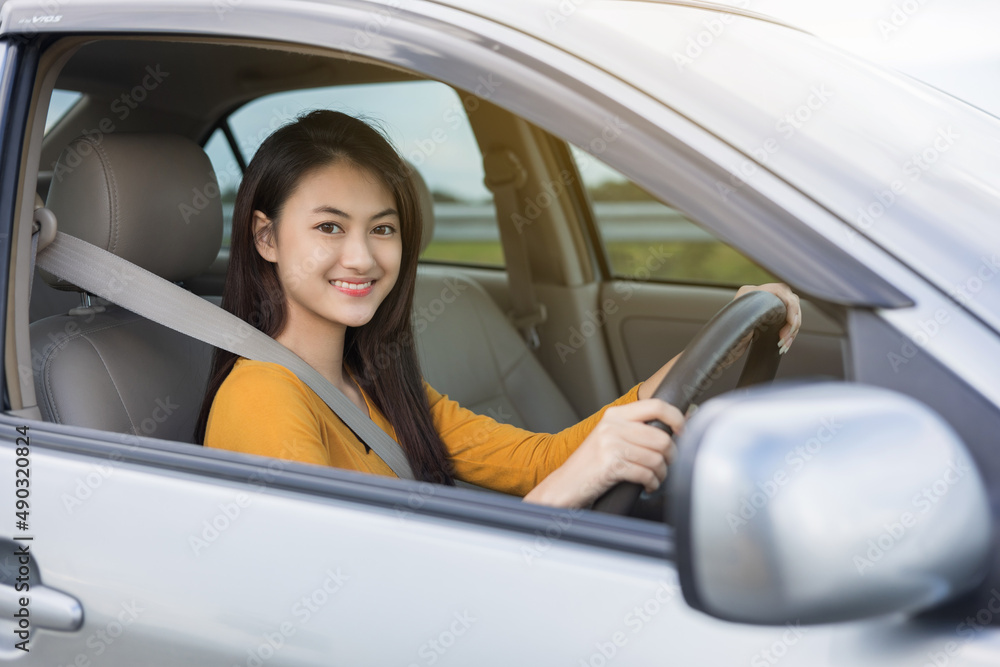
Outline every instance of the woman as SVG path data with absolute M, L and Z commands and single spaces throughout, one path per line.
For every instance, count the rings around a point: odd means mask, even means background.
M 418 202 L 404 163 L 383 136 L 362 121 L 337 112 L 315 111 L 276 131 L 262 145 L 248 166 L 235 203 L 229 270 L 222 305 L 296 353 L 328 379 L 402 446 L 417 479 L 452 485 L 455 478 L 524 497 L 526 501 L 566 507 L 585 507 L 618 481 L 637 482 L 651 492 L 664 480 L 673 445 L 670 436 L 644 423 L 657 418 L 681 433 L 684 418 L 675 407 L 649 397 L 674 360 L 608 407 L 558 434 L 534 434 L 467 411 L 422 381 L 411 334 L 411 313 L 421 230 Z M 199 424 L 198 438 L 208 446 L 389 475 L 394 474 L 294 374 L 279 365 L 242 359 L 218 349 Z M 782 331 L 783 351 L 793 340 L 800 322 L 798 300 L 784 284 L 766 286 L 788 303 L 789 320 Z

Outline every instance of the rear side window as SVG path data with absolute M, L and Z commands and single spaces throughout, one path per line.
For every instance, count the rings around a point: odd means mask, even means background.
M 60 121 L 82 98 L 81 93 L 66 90 L 56 89 L 52 92 L 45 122 L 45 128 L 44 132 L 46 133 Z
M 493 266 L 503 266 L 503 260 L 492 196 L 484 185 L 482 158 L 464 108 L 466 101 L 451 87 L 435 81 L 409 81 L 332 87 L 285 92 L 260 98 L 243 106 L 229 117 L 227 122 L 235 142 L 235 147 L 219 129 L 204 146 L 219 176 L 227 227 L 227 245 L 232 197 L 239 185 L 239 170 L 235 151 L 248 163 L 260 145 L 275 129 L 314 109 L 330 109 L 361 117 L 381 128 L 404 158 L 418 169 L 431 191 L 435 214 L 435 235 L 422 257 L 425 261 Z
M 613 278 L 725 285 L 757 284 L 776 281 L 774 277 L 734 249 L 716 239 L 677 210 L 658 201 L 621 174 L 582 150 L 571 146 L 573 156 L 590 200 L 593 213 Z

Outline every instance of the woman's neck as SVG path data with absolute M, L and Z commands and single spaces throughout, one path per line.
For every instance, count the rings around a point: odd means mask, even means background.
M 357 387 L 345 371 L 343 363 L 343 355 L 346 327 L 325 321 L 317 321 L 311 318 L 296 316 L 294 309 L 290 309 L 287 320 L 282 332 L 274 338 L 305 361 L 335 386 L 353 399 L 357 393 Z

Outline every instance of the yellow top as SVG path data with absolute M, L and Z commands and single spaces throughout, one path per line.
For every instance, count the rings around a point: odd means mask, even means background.
M 374 451 L 369 451 L 317 395 L 293 373 L 281 365 L 240 358 L 220 387 L 212 405 L 206 429 L 205 446 L 391 476 L 396 476 Z M 593 429 L 609 405 L 586 419 L 556 434 L 536 434 L 467 410 L 424 382 L 433 421 L 446 448 L 457 478 L 476 485 L 522 497 L 563 463 Z M 365 395 L 364 399 L 372 420 L 395 440 L 396 435 L 387 420 Z M 638 385 L 612 404 L 623 404 L 637 400 Z

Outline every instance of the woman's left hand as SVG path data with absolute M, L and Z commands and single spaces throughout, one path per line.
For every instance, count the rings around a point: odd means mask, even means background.
M 780 298 L 785 305 L 787 314 L 786 322 L 779 332 L 779 354 L 786 354 L 800 329 L 802 321 L 802 315 L 799 297 L 793 293 L 790 287 L 783 283 L 770 283 L 757 286 L 748 285 L 740 288 L 733 299 L 738 298 L 751 291 L 764 291 L 769 292 Z
M 744 286 L 739 289 L 733 300 L 751 291 L 766 291 L 778 296 L 786 306 L 787 319 L 785 325 L 779 330 L 779 354 L 785 354 L 798 333 L 801 325 L 802 319 L 799 297 L 792 292 L 790 287 L 783 283 L 772 283 L 758 286 Z M 640 386 L 638 394 L 639 399 L 650 398 L 680 356 L 676 355 Z M 736 347 L 723 362 L 723 367 L 727 367 L 743 356 L 754 336 L 751 331 Z

